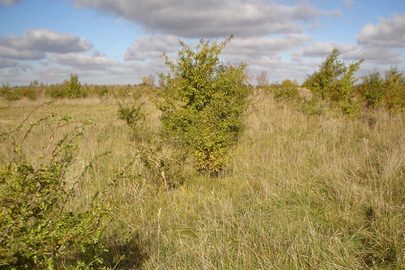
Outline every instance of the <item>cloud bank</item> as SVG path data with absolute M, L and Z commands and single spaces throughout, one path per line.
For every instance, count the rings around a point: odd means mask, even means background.
M 371 24 L 367 24 L 362 28 L 360 32 L 357 36 L 358 43 L 368 46 L 372 46 L 386 48 L 405 48 L 405 14 L 401 15 L 396 14 L 393 18 L 379 18 L 379 24 L 375 25 Z
M 0 57 L 4 58 L 15 59 L 36 60 L 45 58 L 47 53 L 59 53 L 82 52 L 90 50 L 93 46 L 89 41 L 71 34 L 69 34 L 51 31 L 47 29 L 29 29 L 21 37 L 11 36 L 8 38 L 4 38 L 0 39 Z
M 85 7 L 124 18 L 143 26 L 146 32 L 155 33 L 163 33 L 188 38 L 211 38 L 226 37 L 233 34 L 239 37 L 257 36 L 278 33 L 294 33 L 304 31 L 304 23 L 309 23 L 318 16 L 340 16 L 340 11 L 331 12 L 314 8 L 303 0 L 292 6 L 279 4 L 275 2 L 248 0 L 208 0 L 204 1 L 196 0 L 167 0 L 163 1 L 155 0 L 151 1 L 137 0 L 130 1 L 124 0 L 76 0 L 76 7 Z

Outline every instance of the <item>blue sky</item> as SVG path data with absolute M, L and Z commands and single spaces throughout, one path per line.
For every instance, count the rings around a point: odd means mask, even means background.
M 254 85 L 256 76 L 263 71 L 267 72 L 270 82 L 276 82 L 287 78 L 302 81 L 317 68 L 324 58 L 336 47 L 341 51 L 341 58 L 350 62 L 364 59 L 359 75 L 376 70 L 383 72 L 392 66 L 405 70 L 405 2 L 401 0 L 207 0 L 62 0 L 0 0 L 0 82 L 12 85 L 26 85 L 35 80 L 46 83 L 60 83 L 69 78 L 71 73 L 78 74 L 81 83 L 106 84 L 137 84 L 142 82 L 142 77 L 165 71 L 162 55 L 163 51 L 173 55 L 178 49 L 178 40 L 182 39 L 192 44 L 201 38 L 222 40 L 231 34 L 236 36 L 222 53 L 224 61 L 235 63 L 246 62 Z

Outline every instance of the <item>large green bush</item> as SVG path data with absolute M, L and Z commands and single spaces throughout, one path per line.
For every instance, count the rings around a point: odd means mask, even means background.
M 68 177 L 70 167 L 76 161 L 77 141 L 82 134 L 82 127 L 74 128 L 68 133 L 62 136 L 57 140 L 60 129 L 69 125 L 70 116 L 57 119 L 52 115 L 29 124 L 25 122 L 12 132 L 2 132 L 0 143 L 10 143 L 8 159 L 2 159 L 0 174 L 0 269 L 56 269 L 63 259 L 64 261 L 78 252 L 84 252 L 85 256 L 81 259 L 75 258 L 73 265 L 89 269 L 101 262 L 100 252 L 104 249 L 101 243 L 102 219 L 106 213 L 105 208 L 99 204 L 95 194 L 90 205 L 86 209 L 76 210 L 71 207 L 71 203 L 75 198 L 74 193 L 76 187 L 87 169 L 91 164 L 85 167 L 80 175 Z M 48 143 L 44 148 L 44 155 L 38 161 L 29 161 L 26 156 L 24 148 L 24 143 L 30 135 L 35 127 L 45 122 L 52 122 L 56 120 Z
M 165 133 L 176 145 L 181 145 L 195 154 L 197 169 L 209 172 L 217 172 L 224 167 L 228 151 L 235 142 L 243 126 L 242 115 L 246 104 L 249 91 L 247 84 L 248 77 L 245 64 L 236 65 L 224 64 L 220 61 L 220 54 L 231 39 L 230 38 L 220 43 L 202 39 L 193 49 L 180 40 L 181 49 L 178 53 L 176 62 L 170 61 L 166 54 L 166 64 L 171 71 L 163 77 L 166 81 L 165 100 L 159 105 L 163 113 L 162 119 Z

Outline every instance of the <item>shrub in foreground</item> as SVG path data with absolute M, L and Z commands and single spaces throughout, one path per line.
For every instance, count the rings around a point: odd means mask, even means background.
M 12 153 L 9 160 L 2 164 L 0 172 L 0 265 L 1 269 L 55 269 L 61 261 L 72 256 L 77 252 L 83 252 L 87 254 L 84 258 L 75 260 L 75 265 L 89 269 L 101 262 L 100 252 L 104 249 L 101 243 L 102 219 L 106 212 L 100 205 L 95 194 L 92 201 L 87 209 L 76 211 L 69 205 L 74 197 L 74 190 L 87 169 L 91 164 L 87 166 L 79 176 L 67 177 L 69 169 L 76 159 L 77 141 L 82 134 L 82 127 L 75 128 L 54 144 L 52 142 L 57 136 L 60 129 L 69 125 L 70 117 L 64 117 L 57 120 L 44 154 L 37 164 L 27 161 L 24 155 L 24 143 L 34 128 L 44 122 L 55 120 L 55 116 L 48 116 L 30 124 L 24 123 L 10 133 L 2 132 L 1 143 L 11 143 Z

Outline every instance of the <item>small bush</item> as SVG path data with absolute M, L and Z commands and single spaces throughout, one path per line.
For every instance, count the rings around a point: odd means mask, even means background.
M 298 110 L 308 115 L 321 115 L 325 113 L 325 109 L 321 107 L 316 97 L 314 97 L 309 100 L 302 99 L 301 103 L 298 104 Z
M 294 84 L 291 80 L 285 79 L 281 84 L 277 85 L 272 85 L 272 89 L 274 93 L 274 98 L 278 101 L 282 101 L 280 100 L 287 101 L 292 101 L 298 98 L 298 88 L 296 84 Z
M 62 84 L 55 84 L 57 85 L 52 84 L 46 88 L 45 93 L 48 96 L 54 99 L 58 99 L 65 98 L 67 97 L 65 89 L 67 88 L 68 81 L 66 81 Z
M 110 91 L 108 90 L 107 86 L 96 86 L 97 91 L 97 95 L 101 98 L 105 97 L 109 95 L 110 95 Z
M 13 101 L 22 99 L 24 95 L 22 89 L 18 88 L 10 88 L 9 84 L 3 84 L 1 89 L 0 93 L 3 98 L 8 101 Z
M 118 114 L 118 118 L 125 121 L 132 130 L 132 134 L 133 138 L 136 138 L 138 133 L 140 130 L 140 126 L 145 118 L 145 115 L 142 109 L 143 105 L 144 104 L 128 106 L 124 106 L 123 104 L 119 104 Z

